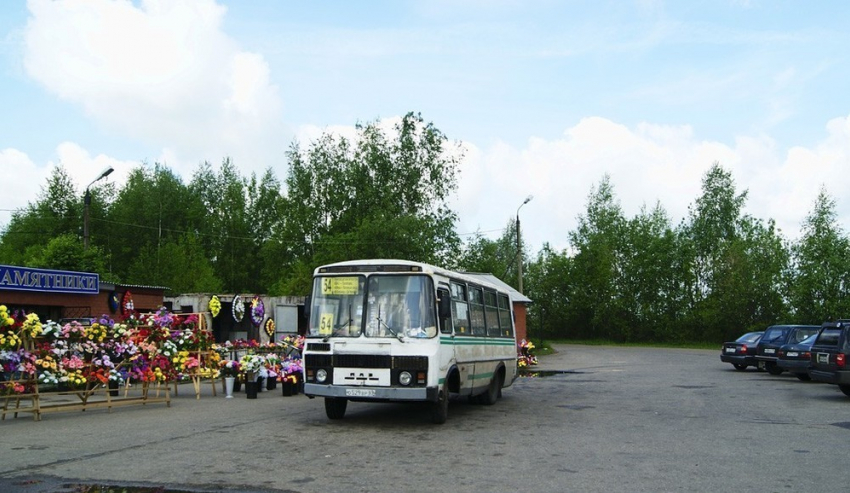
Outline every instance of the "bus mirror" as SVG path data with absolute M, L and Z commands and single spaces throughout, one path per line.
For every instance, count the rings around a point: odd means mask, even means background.
M 451 301 L 449 295 L 445 292 L 440 292 L 441 296 L 439 298 L 439 307 L 438 305 L 439 313 L 439 317 L 442 319 L 447 319 L 451 317 Z
M 309 295 L 305 297 L 305 302 L 303 310 L 304 318 L 304 319 L 308 321 L 310 320 L 311 300 L 311 296 Z

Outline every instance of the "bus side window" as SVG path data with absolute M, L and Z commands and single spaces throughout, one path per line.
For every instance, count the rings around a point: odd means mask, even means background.
M 452 305 L 453 325 L 456 334 L 463 335 L 470 335 L 471 333 L 468 313 L 467 294 L 467 285 L 453 282 L 451 285 L 452 295 Z
M 484 306 L 483 289 L 479 287 L 470 287 L 469 292 L 469 309 L 470 323 L 472 330 L 472 335 L 477 336 L 487 336 L 486 329 Z
M 438 291 L 438 312 L 440 331 L 443 333 L 452 333 L 452 327 L 451 300 L 449 292 L 447 289 L 440 288 Z

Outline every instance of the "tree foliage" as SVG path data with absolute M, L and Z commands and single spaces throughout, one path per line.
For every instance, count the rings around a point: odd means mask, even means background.
M 537 254 L 528 255 L 514 218 L 508 218 L 499 238 L 491 239 L 478 232 L 462 243 L 455 230 L 456 214 L 447 203 L 457 188 L 460 149 L 418 114 L 408 113 L 390 129 L 377 122 L 358 125 L 352 139 L 327 132 L 308 144 L 293 143 L 285 156 L 286 176 L 280 181 L 271 165 L 260 175 L 243 176 L 235 163 L 226 157 L 220 164 L 200 163 L 187 184 L 164 164 L 139 164 L 119 190 L 106 181 L 90 185 L 90 248 L 83 247 L 83 198 L 61 165 L 55 166 L 35 202 L 15 212 L 0 233 L 0 264 L 95 272 L 111 282 L 165 286 L 173 293 L 199 292 L 262 293 L 273 295 L 304 295 L 310 292 L 312 271 L 320 264 L 356 258 L 405 258 L 468 271 L 491 273 L 517 287 L 517 262 L 523 258 L 525 296 L 530 298 L 528 326 L 531 335 L 562 338 L 591 338 L 630 341 L 721 341 L 774 323 L 815 323 L 850 315 L 850 240 L 839 225 L 835 200 L 823 188 L 803 224 L 799 240 L 786 241 L 771 219 L 754 218 L 746 213 L 747 191 L 737 191 L 732 173 L 715 162 L 703 176 L 701 194 L 691 203 L 688 216 L 675 227 L 661 203 L 642 208 L 635 217 L 625 217 L 608 174 L 592 187 L 575 230 L 561 233 L 552 241 L 570 246 L 560 251 L 547 242 Z

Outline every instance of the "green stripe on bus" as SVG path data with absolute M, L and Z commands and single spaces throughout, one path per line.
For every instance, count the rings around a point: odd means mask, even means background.
M 515 342 L 510 339 L 496 339 L 474 338 L 453 339 L 449 338 L 441 338 L 441 344 L 446 345 L 479 345 L 502 346 L 514 346 Z

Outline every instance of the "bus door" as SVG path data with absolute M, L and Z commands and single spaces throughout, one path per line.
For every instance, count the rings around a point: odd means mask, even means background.
M 450 335 L 450 343 L 453 350 L 453 356 L 457 366 L 460 378 L 459 394 L 468 396 L 472 391 L 475 361 L 474 352 L 475 347 L 470 324 L 470 317 L 467 285 L 463 283 L 452 282 L 450 286 L 451 292 L 451 303 L 452 331 Z
M 444 378 L 447 373 L 450 366 L 455 360 L 455 355 L 454 346 L 451 342 L 453 329 L 451 303 L 451 296 L 449 290 L 446 286 L 441 285 L 437 291 L 437 300 L 440 346 L 437 355 L 439 370 L 439 378 Z

